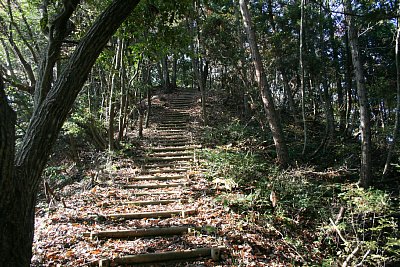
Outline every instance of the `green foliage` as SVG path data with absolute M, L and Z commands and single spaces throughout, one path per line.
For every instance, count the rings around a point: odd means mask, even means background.
M 221 178 L 219 181 L 230 187 L 235 184 L 244 185 L 251 181 L 255 181 L 259 179 L 262 174 L 262 170 L 267 166 L 259 159 L 257 154 L 250 152 L 242 152 L 225 146 L 215 149 L 205 149 L 201 151 L 200 156 L 205 159 L 204 167 L 207 169 L 206 176 L 211 179 L 216 179 Z
M 65 172 L 65 166 L 50 166 L 44 169 L 43 175 L 45 178 L 46 179 L 52 183 L 65 179 L 65 175 L 63 175 L 63 172 Z
M 340 265 L 348 258 L 348 266 L 381 266 L 398 262 L 400 257 L 400 235 L 398 221 L 398 205 L 395 199 L 385 191 L 374 189 L 365 190 L 354 184 L 342 183 L 351 177 L 332 176 L 307 168 L 297 168 L 290 170 L 280 170 L 265 158 L 263 153 L 255 153 L 255 144 L 259 144 L 262 136 L 259 129 L 243 125 L 239 120 L 233 120 L 227 124 L 221 123 L 217 128 L 208 128 L 204 133 L 205 139 L 215 144 L 224 144 L 211 149 L 205 149 L 201 153 L 204 162 L 202 167 L 206 169 L 205 175 L 219 188 L 225 189 L 215 199 L 227 208 L 244 216 L 244 220 L 263 225 L 276 230 L 282 237 L 303 259 L 302 264 L 309 266 L 333 266 Z M 337 160 L 338 166 L 354 166 L 348 162 L 358 145 L 358 143 L 334 146 L 331 153 L 342 160 Z M 278 199 L 276 207 L 272 207 L 270 195 L 273 190 Z M 341 206 L 346 210 L 335 225 L 334 223 Z M 250 138 L 257 140 L 250 145 L 244 141 Z M 320 257 L 311 256 L 309 251 Z M 310 233 L 303 237 L 305 232 Z M 354 255 L 350 256 L 355 251 Z
M 235 143 L 237 147 L 238 146 L 264 142 L 269 135 L 263 132 L 258 126 L 253 123 L 243 124 L 239 119 L 234 119 L 227 124 L 221 123 L 215 127 L 211 128 L 212 127 L 205 128 L 203 135 L 203 142 L 209 144 L 220 144 L 222 145 Z
M 348 261 L 349 265 L 353 266 L 360 263 L 364 266 L 384 266 L 387 264 L 392 264 L 398 262 L 400 258 L 400 235 L 398 221 L 398 204 L 393 203 L 393 198 L 385 192 L 377 189 L 363 189 L 354 184 L 350 184 L 342 188 L 343 192 L 338 195 L 346 209 L 345 213 L 337 231 L 341 232 L 342 237 L 340 241 L 341 245 L 337 254 L 337 260 L 341 261 L 347 258 L 353 251 L 357 251 L 356 255 Z

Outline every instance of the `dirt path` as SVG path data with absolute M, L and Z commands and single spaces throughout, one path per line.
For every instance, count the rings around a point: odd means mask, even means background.
M 165 264 L 169 261 L 180 261 L 181 263 L 198 258 L 209 258 L 216 261 L 220 260 L 221 242 L 215 236 L 216 225 L 209 225 L 196 216 L 203 208 L 196 190 L 200 181 L 196 180 L 196 175 L 193 170 L 195 163 L 195 150 L 201 146 L 196 144 L 191 135 L 189 125 L 191 121 L 189 111 L 195 100 L 195 94 L 190 93 L 182 93 L 168 101 L 168 106 L 158 119 L 156 129 L 153 133 L 152 144 L 146 147 L 144 156 L 135 160 L 140 163 L 140 171 L 136 175 L 115 180 L 115 183 L 120 184 L 121 188 L 129 190 L 132 197 L 128 200 L 109 202 L 108 205 L 124 209 L 104 214 L 104 220 L 118 222 L 114 227 L 98 231 L 92 231 L 90 235 L 91 240 L 127 239 L 132 240 L 144 238 L 153 239 L 148 241 L 156 243 L 160 241 L 160 237 L 165 237 L 164 242 L 173 242 L 172 246 L 166 248 L 166 243 L 158 247 L 152 245 L 152 251 L 138 254 L 126 255 L 103 259 L 98 262 L 99 266 L 113 266 L 123 264 L 137 264 L 152 263 Z M 146 220 L 148 224 L 144 227 L 126 228 L 127 224 L 126 220 Z M 190 242 L 191 237 L 195 237 L 201 235 L 205 242 L 200 242 L 196 237 L 196 243 Z M 98 264 L 94 261 L 93 266 Z
M 226 266 L 286 266 L 279 264 L 279 254 L 274 255 L 270 238 L 276 238 L 276 234 L 253 223 L 257 218 L 257 214 L 243 214 L 224 204 L 224 197 L 237 193 L 217 190 L 215 184 L 206 180 L 200 168 L 199 152 L 202 148 L 196 141 L 196 133 L 200 127 L 198 121 L 199 112 L 198 96 L 192 92 L 181 92 L 169 96 L 162 101 L 155 99 L 150 127 L 145 129 L 141 147 L 143 152 L 138 154 L 138 148 L 124 149 L 126 153 L 116 156 L 109 171 L 98 171 L 95 175 L 98 181 L 88 184 L 88 179 L 83 179 L 63 188 L 58 194 L 64 197 L 66 208 L 60 202 L 49 209 L 46 203 L 38 203 L 36 215 L 36 226 L 32 266 Z

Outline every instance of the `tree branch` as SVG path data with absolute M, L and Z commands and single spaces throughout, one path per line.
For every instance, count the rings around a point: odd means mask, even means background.
M 68 34 L 68 26 L 69 20 L 75 10 L 79 4 L 80 0 L 64 0 L 63 2 L 64 6 L 62 12 L 55 18 L 50 27 L 48 35 L 49 39 L 47 48 L 40 67 L 40 70 L 37 85 L 36 83 L 34 101 L 36 107 L 41 104 L 50 90 L 53 79 L 53 70 L 55 65 L 59 58 L 63 41 Z
M 36 106 L 26 133 L 22 141 L 16 156 L 16 165 L 21 173 L 29 174 L 29 180 L 25 181 L 35 194 L 40 181 L 40 176 L 48 159 L 51 150 L 57 138 L 59 132 L 78 94 L 81 90 L 94 63 L 110 38 L 139 2 L 139 0 L 114 0 L 93 24 L 74 51 L 54 85 L 44 97 L 40 105 Z

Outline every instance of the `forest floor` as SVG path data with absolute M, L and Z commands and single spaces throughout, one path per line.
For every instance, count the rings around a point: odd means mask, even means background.
M 119 150 L 111 156 L 104 152 L 81 150 L 79 156 L 80 162 L 62 161 L 55 155 L 51 165 L 46 169 L 45 178 L 54 190 L 50 204 L 46 202 L 44 194 L 40 194 L 37 206 L 32 266 L 115 266 L 130 262 L 127 266 L 367 266 L 397 266 L 400 261 L 400 233 L 398 192 L 400 187 L 396 173 L 388 181 L 376 182 L 377 187 L 365 190 L 357 186 L 359 157 L 357 140 L 349 139 L 345 145 L 337 145 L 334 141 L 328 144 L 315 156 L 308 158 L 301 156 L 301 127 L 293 122 L 285 122 L 285 131 L 294 163 L 290 169 L 282 170 L 276 167 L 272 139 L 268 130 L 262 128 L 264 121 L 256 115 L 250 118 L 238 117 L 238 107 L 230 95 L 210 95 L 207 101 L 208 125 L 203 127 L 199 92 L 179 91 L 172 94 L 157 94 L 153 97 L 150 124 L 143 132 L 143 138 L 139 138 L 137 131 L 130 129 Z M 308 154 L 318 147 L 322 138 L 313 133 L 323 132 L 323 124 L 316 123 L 309 129 L 315 140 Z
M 96 266 L 101 262 L 113 265 L 128 255 L 148 255 L 157 260 L 157 253 L 169 252 L 221 247 L 221 254 L 218 261 L 214 261 L 207 251 L 203 257 L 172 262 L 160 260 L 150 266 L 289 266 L 301 257 L 288 243 L 281 238 L 280 233 L 273 228 L 255 223 L 258 219 L 257 214 L 244 214 L 223 204 L 219 196 L 231 188 L 209 181 L 202 172 L 198 151 L 202 150 L 196 138 L 201 135 L 199 98 L 196 92 L 161 95 L 154 99 L 150 126 L 144 130 L 144 138 L 140 139 L 136 137 L 136 131 L 131 133 L 124 149 L 101 166 L 93 165 L 93 169 L 86 170 L 83 177 L 53 192 L 60 200 L 52 199 L 50 206 L 42 196 L 37 204 L 32 266 Z M 187 227 L 186 233 L 162 236 L 156 233 L 152 236 L 139 235 L 138 237 L 109 238 L 99 236 L 103 231 L 170 229 L 178 227 Z M 158 162 L 154 157 L 161 157 L 166 156 L 183 157 L 172 161 L 165 158 Z M 161 219 L 163 215 L 150 213 L 172 211 L 176 213 Z M 169 151 L 172 146 L 187 153 L 177 153 Z M 153 204 L 143 204 L 143 201 L 157 201 Z M 164 201 L 171 200 L 170 203 L 155 203 L 160 200 Z M 164 176 L 166 181 L 156 179 Z M 136 219 L 125 219 L 131 215 Z

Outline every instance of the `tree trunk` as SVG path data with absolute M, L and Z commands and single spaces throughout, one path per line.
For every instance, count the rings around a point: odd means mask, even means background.
M 350 47 L 348 37 L 348 31 L 346 30 L 345 38 L 346 54 L 346 62 L 345 77 L 346 93 L 347 97 L 346 104 L 346 117 L 345 134 L 349 133 L 350 125 L 350 120 L 352 108 L 352 63 Z
M 115 101 L 114 96 L 116 93 L 117 88 L 120 87 L 119 73 L 122 59 L 123 43 L 122 39 L 118 39 L 117 44 L 116 52 L 114 60 L 114 64 L 113 69 L 111 81 L 111 87 L 109 99 L 109 114 L 108 137 L 108 141 L 109 151 L 113 151 L 115 148 L 115 141 L 114 137 L 115 129 L 114 131 L 115 113 Z
M 204 73 L 203 60 L 201 56 L 194 56 L 192 59 L 192 64 L 194 75 L 195 81 L 194 85 L 197 83 L 201 96 L 201 102 L 202 110 L 201 108 L 203 123 L 206 126 L 208 122 L 207 119 L 206 104 L 205 87 L 206 85 L 204 81 Z M 200 37 L 200 31 L 198 28 L 199 23 L 196 19 L 195 27 L 189 26 L 191 32 L 195 39 L 195 44 L 191 43 L 191 49 L 194 55 L 201 54 Z M 198 2 L 194 1 L 193 6 L 197 13 L 199 12 Z M 208 65 L 206 63 L 207 67 L 208 69 Z M 189 25 L 191 24 L 189 21 Z
M 142 81 L 144 86 L 146 86 L 147 90 L 146 95 L 147 93 L 147 108 L 145 122 L 145 127 L 148 128 L 149 126 L 151 110 L 151 98 L 152 94 L 151 75 L 151 69 L 150 60 L 147 64 L 149 65 L 144 64 L 142 70 L 143 74 L 142 75 Z
M 118 134 L 117 141 L 118 143 L 122 140 L 126 124 L 125 119 L 126 121 L 127 103 L 127 94 L 128 96 L 126 85 L 126 74 L 124 60 L 125 43 L 122 39 L 121 42 L 120 62 L 119 71 L 120 69 L 119 77 L 121 90 L 120 99 L 119 119 Z
M 84 83 L 95 61 L 109 39 L 135 7 L 139 1 L 114 0 L 109 6 L 97 19 L 83 38 L 65 65 L 61 74 L 41 103 L 36 106 L 24 137 L 14 158 L 14 114 L 5 103 L 4 92 L 1 90 L 0 121 L 0 169 L 1 173 L 0 183 L 0 266 L 21 267 L 29 267 L 31 258 L 34 227 L 34 210 L 36 197 L 41 179 L 41 175 L 60 130 L 72 107 L 74 102 Z
M 162 70 L 163 84 L 163 88 L 166 93 L 172 93 L 171 86 L 170 78 L 169 77 L 168 61 L 168 57 L 167 55 L 162 58 Z
M 302 155 L 304 155 L 306 150 L 308 138 L 307 133 L 306 113 L 305 108 L 305 74 L 303 58 L 303 51 L 304 29 L 304 0 L 301 0 L 301 14 L 299 43 L 299 57 L 300 69 L 301 91 L 301 106 L 302 110 L 303 128 L 303 146 Z
M 281 125 L 276 111 L 271 93 L 268 86 L 261 57 L 257 45 L 255 33 L 252 27 L 251 22 L 251 18 L 250 13 L 248 9 L 246 0 L 240 0 L 239 3 L 242 16 L 243 20 L 243 24 L 247 34 L 248 40 L 250 46 L 256 73 L 256 78 L 265 110 L 276 148 L 278 163 L 283 167 L 287 166 L 289 161 L 287 148 L 285 142 Z
M 383 174 L 385 177 L 388 173 L 390 166 L 391 159 L 394 148 L 399 134 L 400 126 L 400 73 L 399 56 L 400 34 L 400 25 L 399 23 L 397 30 L 396 40 L 395 47 L 395 61 L 396 65 L 397 95 L 397 102 L 395 114 L 395 126 L 393 132 L 392 139 L 389 144 L 388 148 L 388 152 L 385 165 L 384 168 Z
M 365 188 L 367 188 L 372 184 L 371 161 L 371 137 L 370 120 L 367 91 L 365 84 L 364 70 L 361 62 L 357 31 L 354 22 L 354 18 L 350 15 L 346 15 L 346 21 L 347 19 L 349 40 L 357 85 L 358 96 L 359 100 L 361 140 L 361 157 L 360 180 L 360 185 Z M 353 12 L 351 4 L 351 0 L 345 0 L 345 9 L 348 14 L 352 14 Z
M 332 46 L 333 62 L 335 70 L 335 75 L 337 91 L 338 104 L 339 116 L 339 130 L 342 134 L 345 128 L 346 116 L 346 111 L 344 103 L 344 95 L 343 91 L 342 80 L 340 72 L 340 66 L 339 57 L 338 46 L 335 40 L 334 33 L 334 26 L 333 24 L 330 28 L 330 37 Z
M 173 55 L 172 68 L 172 73 L 171 82 L 172 90 L 176 90 L 177 86 L 177 61 L 176 54 Z
M 335 128 L 334 119 L 334 115 L 332 105 L 332 101 L 330 93 L 329 95 L 329 90 L 328 81 L 324 78 L 323 77 L 324 81 L 322 83 L 322 88 L 323 92 L 322 92 L 324 104 L 324 110 L 326 118 L 327 136 L 330 140 L 333 140 L 334 136 Z

